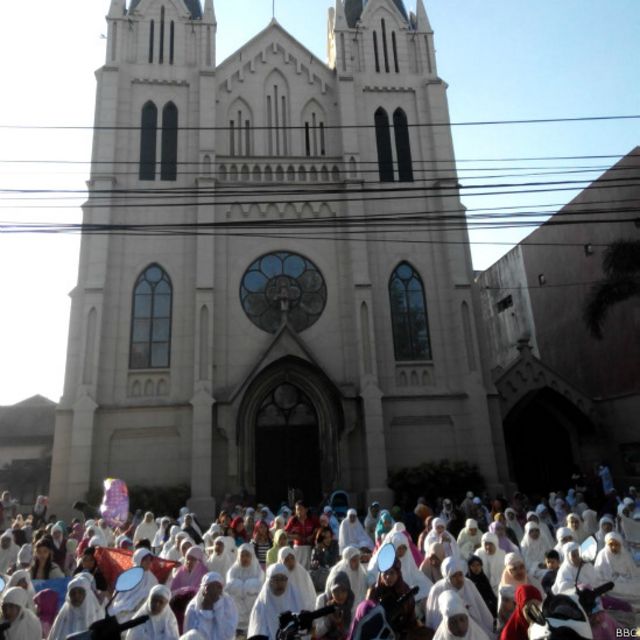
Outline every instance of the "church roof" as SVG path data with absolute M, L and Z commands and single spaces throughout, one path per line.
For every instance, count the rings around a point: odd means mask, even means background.
M 202 9 L 201 5 L 200 0 L 183 0 L 184 3 L 190 14 L 192 19 L 201 19 L 203 15 Z M 140 4 L 141 0 L 131 0 L 129 11 L 133 10 Z
M 8 406 L 0 406 L 0 441 L 5 441 L 13 439 L 46 438 L 53 438 L 55 426 L 55 419 L 56 403 L 40 395 L 36 395 L 14 405 Z
M 345 10 L 348 26 L 351 28 L 355 27 L 360 18 L 367 0 L 345 0 Z M 392 0 L 394 4 L 398 9 L 404 18 L 409 21 L 408 15 L 403 0 Z

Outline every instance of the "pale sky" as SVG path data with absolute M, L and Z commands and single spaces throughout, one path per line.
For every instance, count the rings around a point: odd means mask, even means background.
M 439 75 L 449 84 L 449 102 L 452 122 L 591 116 L 633 115 L 640 114 L 640 39 L 640 0 L 424 0 L 435 34 Z M 0 103 L 0 125 L 92 125 L 95 93 L 95 71 L 104 61 L 107 0 L 84 0 L 75 3 L 5 0 L 0 3 L 0 61 L 4 94 Z M 66 235 L 0 234 L 0 405 L 11 404 L 38 393 L 57 401 L 62 391 L 69 315 L 69 293 L 76 284 L 79 237 Z M 500 126 L 454 127 L 453 132 L 462 184 L 472 184 L 470 169 L 494 167 L 495 181 L 591 180 L 640 142 L 640 119 L 595 122 Z M 89 174 L 91 131 L 75 132 L 0 128 L 0 222 L 80 222 L 81 195 L 77 199 L 8 193 L 17 189 L 83 189 Z M 271 0 L 217 0 L 218 63 L 267 25 L 271 17 Z M 276 17 L 287 30 L 321 58 L 325 60 L 327 10 L 331 0 L 276 0 Z M 462 198 L 467 207 L 526 206 L 552 212 L 570 200 L 576 192 L 554 191 L 542 193 Z M 530 231 L 520 230 L 473 232 L 472 242 L 505 242 L 509 244 L 472 244 L 475 269 L 485 269 Z M 477 159 L 579 156 L 610 155 L 607 159 L 480 163 Z M 550 166 L 565 171 L 591 166 L 594 172 L 503 178 L 507 175 L 546 172 Z M 415 10 L 415 0 L 405 0 L 408 10 Z M 79 164 L 59 164 L 63 160 Z

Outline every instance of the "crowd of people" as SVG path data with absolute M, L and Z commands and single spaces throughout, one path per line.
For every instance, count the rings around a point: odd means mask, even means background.
M 640 497 L 633 486 L 621 497 L 612 490 L 591 507 L 579 488 L 553 493 L 535 505 L 519 492 L 510 500 L 469 494 L 458 505 L 446 497 L 432 504 L 421 498 L 409 512 L 396 506 L 387 511 L 374 501 L 361 516 L 352 508 L 340 519 L 329 506 L 313 511 L 301 501 L 273 512 L 267 505 L 238 505 L 222 510 L 208 528 L 187 508 L 170 515 L 137 512 L 124 524 L 113 529 L 106 520 L 77 518 L 68 523 L 46 516 L 46 499 L 39 499 L 31 515 L 20 514 L 7 491 L 1 497 L 0 571 L 5 583 L 2 597 L 2 622 L 7 622 L 6 640 L 61 640 L 103 618 L 114 587 L 101 564 L 104 550 L 130 550 L 132 565 L 143 568 L 142 579 L 132 590 L 116 594 L 108 610 L 122 622 L 147 614 L 149 621 L 126 632 L 126 640 L 192 638 L 196 640 L 231 640 L 238 637 L 275 639 L 283 612 L 312 611 L 333 604 L 334 611 L 314 621 L 310 634 L 314 639 L 353 640 L 355 631 L 381 602 L 396 638 L 421 639 L 526 640 L 531 620 L 527 613 L 532 602 L 540 605 L 548 595 L 574 590 L 577 582 L 595 587 L 611 579 L 616 588 L 600 601 L 590 620 L 595 639 L 615 638 L 615 629 L 634 627 L 640 608 L 640 574 L 636 562 L 640 537 Z M 59 608 L 35 589 L 43 582 L 66 578 L 66 598 Z M 594 564 L 584 563 L 579 545 L 591 536 L 597 541 L 598 551 Z M 381 549 L 393 546 L 394 564 L 381 570 L 379 560 Z M 165 570 L 160 579 L 155 567 L 163 561 Z

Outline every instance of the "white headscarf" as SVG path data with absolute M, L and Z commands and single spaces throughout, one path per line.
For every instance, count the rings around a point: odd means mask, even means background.
M 563 547 L 570 541 L 562 542 L 563 538 L 571 537 L 572 541 L 576 541 L 575 534 L 573 530 L 567 527 L 561 527 L 556 530 L 556 539 L 557 543 L 554 548 L 559 554 L 562 560 L 564 559 L 563 552 Z
M 27 608 L 28 595 L 26 591 L 20 587 L 12 587 L 5 590 L 2 599 L 2 603 L 12 604 L 20 607 L 20 612 L 17 617 L 11 624 L 10 628 L 5 633 L 5 640 L 39 640 L 42 636 L 42 627 L 40 622 L 34 613 Z
M 603 549 L 605 542 L 605 536 L 608 534 L 603 530 L 603 526 L 606 522 L 611 525 L 612 529 L 615 528 L 615 523 L 613 518 L 609 515 L 604 515 L 599 521 L 598 530 L 595 535 L 597 541 L 599 549 Z
M 68 635 L 79 632 L 86 631 L 92 623 L 104 617 L 104 612 L 91 588 L 90 582 L 83 577 L 78 576 L 69 582 L 65 602 L 58 614 L 49 633 L 48 640 L 65 640 Z M 81 605 L 77 607 L 72 606 L 70 598 L 70 591 L 77 588 L 84 591 L 85 597 Z
M 233 598 L 238 610 L 239 618 L 239 628 L 245 630 L 248 625 L 251 610 L 264 582 L 264 573 L 255 554 L 253 544 L 245 543 L 239 547 L 236 561 L 227 573 L 227 583 L 224 590 Z M 249 553 L 252 561 L 248 567 L 242 567 L 241 560 L 243 552 Z
M 32 561 L 33 557 L 33 548 L 31 544 L 25 544 L 21 546 L 19 551 L 17 555 L 16 563 L 18 567 L 25 565 L 30 565 Z
M 176 535 L 171 545 L 168 547 L 163 548 L 163 558 L 171 561 L 180 562 L 184 560 L 180 549 L 184 540 L 189 540 L 193 545 L 193 542 L 187 533 L 180 530 Z
M 430 545 L 436 542 L 441 542 L 444 547 L 446 557 L 460 557 L 460 552 L 456 541 L 453 535 L 449 532 L 446 529 L 447 522 L 441 518 L 433 518 L 431 525 L 431 529 L 424 541 L 424 549 L 425 553 L 429 549 Z M 445 531 L 440 535 L 436 530 L 438 526 L 445 526 Z
M 293 570 L 288 572 L 289 582 L 289 587 L 298 593 L 303 610 L 313 611 L 315 609 L 316 595 L 315 588 L 312 580 L 308 572 L 297 560 Z M 290 556 L 295 557 L 295 552 L 289 547 L 282 547 L 278 553 L 278 562 L 284 565 L 284 560 Z
M 126 635 L 126 640 L 178 640 L 180 635 L 177 621 L 169 603 L 171 596 L 171 592 L 169 588 L 164 585 L 157 585 L 151 589 L 147 599 L 142 607 L 136 612 L 135 617 L 147 615 L 151 618 L 144 624 L 129 630 Z M 160 596 L 168 602 L 159 615 L 152 615 L 151 610 L 151 601 L 154 596 Z
M 347 513 L 347 517 L 341 522 L 339 530 L 339 550 L 341 554 L 346 547 L 350 546 L 358 548 L 365 548 L 373 550 L 375 546 L 372 540 L 366 532 L 362 524 L 357 517 L 357 513 L 355 509 L 349 509 Z M 350 516 L 355 516 L 355 523 L 350 521 Z
M 506 525 L 505 526 L 513 531 L 518 541 L 521 539 L 524 534 L 523 527 L 517 519 L 516 511 L 510 507 L 505 509 L 504 513 L 506 521 Z M 513 519 L 508 518 L 512 514 Z
M 167 527 L 171 521 L 169 517 L 163 517 L 160 522 L 160 525 L 155 533 L 154 538 L 150 541 L 153 548 L 157 550 L 163 548 L 165 543 L 164 538 L 166 531 Z
M 527 522 L 525 526 L 525 532 L 520 543 L 522 556 L 525 562 L 528 571 L 533 572 L 538 568 L 539 564 L 544 563 L 545 559 L 545 553 L 552 549 L 548 545 L 547 541 L 544 539 L 540 530 L 540 525 L 534 522 Z M 533 539 L 530 534 L 532 530 L 536 530 L 540 532 L 538 539 Z
M 128 620 L 132 618 L 134 614 L 147 598 L 152 588 L 158 584 L 158 582 L 154 574 L 150 571 L 145 571 L 141 581 L 135 588 L 128 592 L 118 593 L 111 607 L 112 612 L 118 615 L 118 619 L 122 621 Z M 133 555 L 133 559 L 134 565 L 140 567 L 145 557 L 152 555 L 150 551 L 144 548 L 139 548 Z
M 6 574 L 8 570 L 16 561 L 20 548 L 16 545 L 11 528 L 6 530 L 0 537 L 0 540 L 10 540 L 10 546 L 5 550 L 0 544 L 0 574 Z
M 464 602 L 456 592 L 449 590 L 441 593 L 438 598 L 438 605 L 443 619 L 436 631 L 434 640 L 489 640 L 489 637 L 469 615 Z M 453 635 L 449 630 L 448 623 L 450 618 L 457 615 L 467 615 L 469 624 L 467 633 L 462 637 Z
M 505 552 L 499 546 L 499 541 L 497 535 L 488 532 L 482 535 L 482 547 L 476 551 L 476 555 L 481 558 L 483 565 L 483 570 L 489 581 L 494 591 L 497 595 L 504 567 Z M 485 551 L 484 546 L 485 542 L 492 543 L 495 547 L 495 552 L 491 555 Z
M 224 587 L 224 578 L 218 573 L 209 571 L 202 579 L 198 594 L 190 602 L 185 613 L 185 622 L 184 627 L 185 631 L 194 629 L 198 631 L 208 640 L 234 640 L 238 622 L 238 614 L 235 604 L 229 595 L 222 593 L 212 609 L 204 609 L 204 590 L 208 584 L 216 582 Z
M 341 571 L 345 573 L 349 579 L 350 585 L 354 595 L 354 602 L 352 614 L 352 619 L 359 604 L 366 599 L 368 587 L 368 577 L 367 572 L 360 562 L 360 557 L 361 553 L 359 549 L 354 547 L 346 547 L 342 553 L 342 558 L 331 570 L 327 579 L 327 585 L 332 584 L 332 578 Z M 359 560 L 357 569 L 354 571 L 351 567 L 350 562 L 356 556 Z
M 555 545 L 555 541 L 552 532 L 554 529 L 553 524 L 546 508 L 543 504 L 537 506 L 536 512 L 532 512 L 536 517 L 540 526 L 541 533 L 551 550 Z M 542 513 L 546 513 L 547 515 L 543 517 Z
M 285 611 L 299 612 L 302 608 L 296 595 L 288 581 L 284 593 L 280 596 L 275 596 L 271 590 L 269 582 L 273 576 L 283 576 L 289 579 L 289 572 L 283 564 L 277 563 L 267 568 L 266 580 L 255 603 L 251 613 L 247 637 L 250 638 L 257 635 L 266 636 L 272 640 L 275 639 L 279 626 L 279 615 Z
M 446 558 L 442 563 L 443 579 L 438 581 L 431 590 L 425 607 L 426 615 L 426 625 L 433 629 L 437 629 L 441 622 L 443 617 L 439 607 L 438 599 L 441 593 L 448 591 L 454 591 L 463 600 L 469 616 L 474 619 L 487 634 L 493 634 L 493 617 L 476 587 L 469 579 L 464 578 L 464 586 L 460 590 L 455 589 L 451 581 L 452 576 L 459 572 L 464 575 L 467 563 L 457 558 Z
M 577 542 L 567 542 L 563 548 L 563 561 L 556 576 L 556 579 L 552 587 L 552 593 L 557 594 L 567 591 L 575 590 L 576 583 L 576 579 L 582 584 L 588 584 L 595 588 L 600 583 L 592 565 L 587 563 L 583 563 L 580 558 L 575 565 L 572 559 L 572 552 L 579 551 L 580 548 Z
M 141 540 L 147 539 L 151 543 L 154 539 L 158 528 L 153 518 L 153 514 L 150 512 L 145 513 L 143 521 L 138 526 L 135 531 L 133 541 L 136 543 Z M 147 518 L 150 514 L 151 518 L 151 522 L 147 522 Z
M 595 563 L 595 568 L 602 582 L 611 581 L 617 582 L 621 580 L 628 581 L 638 581 L 640 591 L 640 573 L 633 560 L 629 551 L 625 548 L 622 536 L 616 532 L 611 532 L 605 535 L 605 546 L 598 554 Z M 615 540 L 619 542 L 621 546 L 620 553 L 614 554 L 607 544 L 610 540 Z
M 427 598 L 431 589 L 433 584 L 421 570 L 417 566 L 409 548 L 409 544 L 405 535 L 401 533 L 394 535 L 391 541 L 397 553 L 398 549 L 403 545 L 406 549 L 404 555 L 400 558 L 402 577 L 404 581 L 410 588 L 419 587 L 419 591 L 414 597 L 417 603 Z
M 583 524 L 584 530 L 587 536 L 591 536 L 595 535 L 598 530 L 598 522 L 597 515 L 596 511 L 589 509 L 585 509 L 582 514 Z
M 475 551 L 479 546 L 481 544 L 482 534 L 479 529 L 477 521 L 473 519 L 466 519 L 465 526 L 458 535 L 457 542 L 462 559 L 467 559 L 476 552 Z M 469 532 L 474 528 L 477 532 L 473 535 Z
M 27 595 L 27 599 L 26 608 L 35 613 L 36 611 L 34 600 L 36 593 L 31 578 L 30 572 L 26 569 L 22 569 L 14 572 L 9 579 L 7 583 L 6 589 L 19 586 L 20 582 L 25 581 L 27 585 L 25 592 Z
M 579 514 L 573 512 L 568 514 L 566 518 L 566 526 L 573 532 L 574 538 L 580 545 L 588 536 L 584 528 L 582 518 Z M 578 528 L 574 529 L 570 527 L 569 520 L 572 519 L 576 519 L 578 522 Z
M 224 536 L 218 536 L 215 540 L 213 544 L 222 543 L 223 547 L 222 553 L 218 555 L 213 551 L 207 562 L 207 566 L 211 572 L 216 572 L 225 577 L 234 562 L 234 555 L 228 553 L 228 546 L 230 545 L 229 538 Z M 233 547 L 235 550 L 235 543 L 233 543 Z
M 227 574 L 227 585 L 230 580 L 238 579 L 242 580 L 257 579 L 262 583 L 264 580 L 264 573 L 259 563 L 252 544 L 248 543 L 243 543 L 238 549 L 237 557 Z M 249 567 L 243 567 L 241 564 L 241 552 L 246 552 L 250 554 L 251 558 L 251 563 Z

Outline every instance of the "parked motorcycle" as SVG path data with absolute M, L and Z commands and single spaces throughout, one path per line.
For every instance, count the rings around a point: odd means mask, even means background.
M 593 638 L 589 617 L 594 611 L 599 597 L 614 588 L 614 582 L 608 582 L 594 589 L 580 588 L 579 583 L 580 569 L 578 569 L 574 590 L 570 592 L 549 596 L 544 602 L 541 609 L 532 605 L 527 611 L 527 615 L 536 622 L 531 627 L 529 633 L 531 640 L 592 640 Z M 594 562 L 597 552 L 597 541 L 591 536 L 581 545 L 580 554 L 583 562 Z

